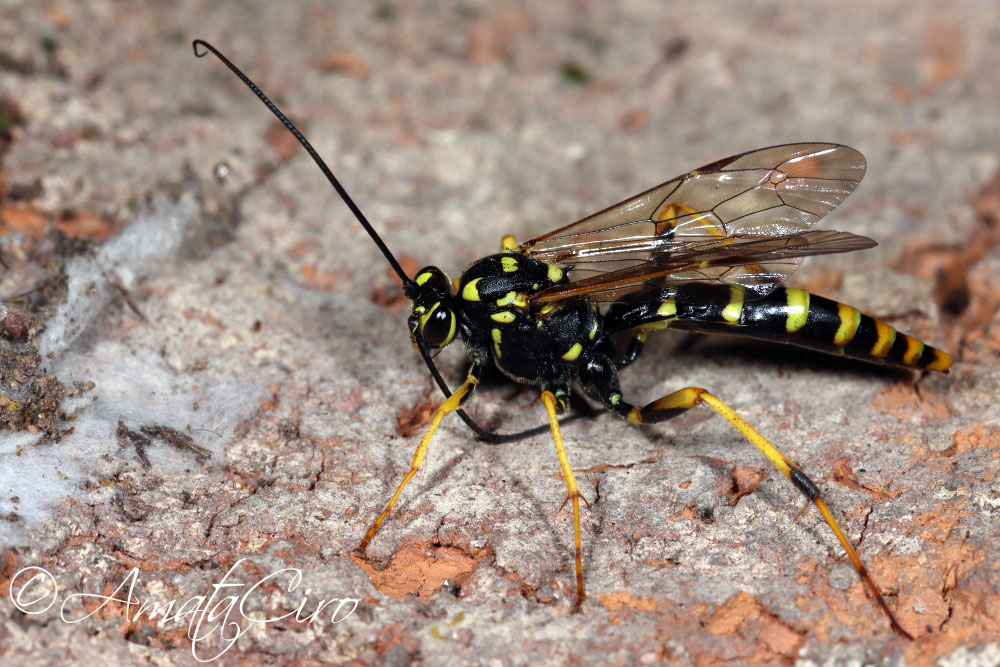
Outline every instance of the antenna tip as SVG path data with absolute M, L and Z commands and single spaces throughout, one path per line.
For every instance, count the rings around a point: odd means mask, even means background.
M 212 49 L 211 45 L 204 41 L 200 39 L 196 39 L 192 41 L 192 46 L 194 53 L 194 55 L 199 58 L 203 57 Z M 199 47 L 203 47 L 206 49 L 203 51 L 199 51 Z

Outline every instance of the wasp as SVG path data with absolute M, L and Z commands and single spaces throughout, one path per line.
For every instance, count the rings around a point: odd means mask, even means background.
M 307 139 L 251 80 L 212 45 L 197 39 L 193 44 L 196 57 L 211 52 L 236 74 L 302 144 L 402 281 L 402 291 L 412 304 L 407 323 L 410 336 L 445 396 L 416 448 L 408 472 L 362 538 L 357 552 L 362 556 L 406 487 L 420 469 L 435 432 L 445 416 L 456 411 L 482 438 L 498 442 L 536 433 L 539 429 L 501 436 L 487 431 L 461 409 L 472 395 L 489 364 L 517 383 L 538 387 L 562 474 L 573 513 L 577 611 L 585 599 L 581 544 L 580 493 L 560 429 L 560 415 L 568 410 L 571 385 L 631 425 L 646 425 L 666 421 L 702 404 L 715 410 L 743 435 L 817 508 L 894 630 L 908 638 L 814 483 L 799 466 L 720 398 L 701 387 L 686 387 L 641 406 L 625 399 L 618 373 L 639 359 L 649 333 L 666 329 L 730 334 L 805 347 L 831 354 L 917 371 L 949 371 L 953 357 L 853 307 L 783 284 L 806 257 L 859 250 L 876 246 L 873 240 L 847 232 L 817 230 L 812 227 L 847 198 L 863 178 L 867 166 L 862 153 L 844 145 L 817 142 L 780 145 L 738 154 L 698 168 L 578 221 L 519 243 L 504 235 L 500 252 L 476 260 L 453 282 L 437 266 L 424 267 L 411 278 Z M 452 393 L 433 363 L 432 352 L 461 339 L 471 362 L 465 381 Z

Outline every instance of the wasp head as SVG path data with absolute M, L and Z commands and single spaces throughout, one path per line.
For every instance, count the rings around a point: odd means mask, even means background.
M 408 327 L 414 342 L 422 341 L 428 348 L 442 348 L 454 339 L 457 327 L 453 308 L 449 278 L 437 267 L 426 267 L 418 272 L 413 280 L 404 285 L 404 294 L 414 303 L 408 321 Z

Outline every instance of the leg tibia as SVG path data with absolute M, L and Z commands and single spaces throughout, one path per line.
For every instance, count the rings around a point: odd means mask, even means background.
M 557 417 L 557 399 L 552 392 L 546 390 L 541 393 L 541 400 L 548 415 L 553 439 L 567 491 L 566 501 L 572 503 L 574 526 L 575 563 L 577 592 L 577 598 L 574 609 L 579 610 L 585 597 L 582 568 L 582 547 L 579 500 L 583 497 L 580 493 L 562 438 Z

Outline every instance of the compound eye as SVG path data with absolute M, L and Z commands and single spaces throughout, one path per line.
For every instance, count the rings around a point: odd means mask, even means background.
M 425 344 L 431 347 L 443 347 L 451 341 L 455 332 L 455 320 L 454 315 L 450 309 L 441 306 L 440 302 L 432 307 L 429 313 L 422 318 L 421 325 L 421 337 Z

